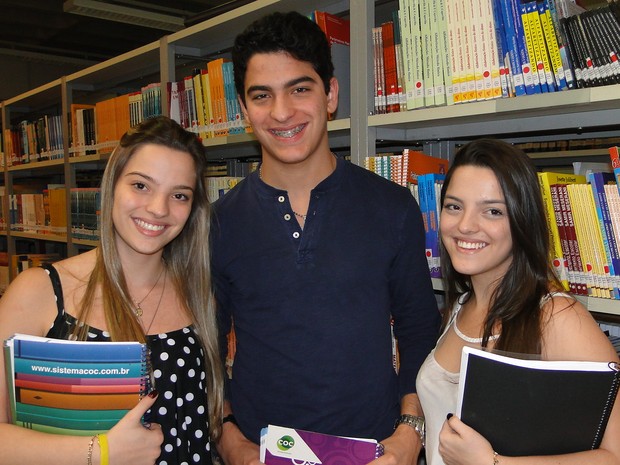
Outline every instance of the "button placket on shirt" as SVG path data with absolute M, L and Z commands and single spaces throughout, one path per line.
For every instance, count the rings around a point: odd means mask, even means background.
M 286 197 L 284 195 L 280 195 L 277 197 L 277 201 L 282 204 L 286 201 Z M 292 218 L 291 214 L 287 213 L 285 213 L 283 217 L 285 221 L 290 222 Z M 294 231 L 292 235 L 294 239 L 299 239 L 301 235 L 299 231 Z

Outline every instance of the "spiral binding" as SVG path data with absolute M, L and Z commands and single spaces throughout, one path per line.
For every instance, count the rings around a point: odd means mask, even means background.
M 608 395 L 594 439 L 592 446 L 592 449 L 596 449 L 600 446 L 602 439 L 604 433 L 620 386 L 620 365 L 616 362 L 609 362 L 608 367 L 615 372 Z
M 147 345 L 143 343 L 142 348 L 142 353 L 143 367 L 144 371 L 141 373 L 140 390 L 140 400 L 146 395 L 154 388 L 155 382 L 154 376 L 152 368 L 151 357 L 151 352 Z

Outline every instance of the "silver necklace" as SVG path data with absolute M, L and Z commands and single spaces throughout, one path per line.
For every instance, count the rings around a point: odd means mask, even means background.
M 161 278 L 162 275 L 166 269 L 165 265 L 161 271 L 155 283 L 145 296 L 140 301 L 135 303 L 137 307 L 133 310 L 136 316 L 141 317 L 142 317 L 143 313 L 143 310 L 141 306 L 141 303 L 145 301 L 152 292 L 159 282 Z
M 307 215 L 303 215 L 296 212 L 291 208 L 291 210 L 295 216 L 296 216 L 300 218 L 304 221 L 306 221 Z M 263 179 L 262 174 L 262 163 L 261 166 L 259 168 L 259 178 L 262 182 Z
M 474 338 L 467 336 L 459 330 L 458 326 L 457 325 L 457 320 L 455 317 L 454 321 L 453 326 L 455 332 L 459 338 L 466 342 L 473 344 L 478 344 L 482 343 L 482 338 Z M 499 338 L 499 334 L 497 335 L 491 335 L 488 340 L 490 341 L 494 341 L 498 339 Z

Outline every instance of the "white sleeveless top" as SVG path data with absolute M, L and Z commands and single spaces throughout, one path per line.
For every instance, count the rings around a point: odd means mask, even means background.
M 455 413 L 458 395 L 459 380 L 460 374 L 456 372 L 449 372 L 439 365 L 434 356 L 437 345 L 439 345 L 449 328 L 455 325 L 456 318 L 462 306 L 460 297 L 453 309 L 449 322 L 440 337 L 436 346 L 427 357 L 420 369 L 416 381 L 417 393 L 425 416 L 426 438 L 425 449 L 427 465 L 445 465 L 441 456 L 438 451 L 439 434 L 448 413 Z M 542 299 L 541 306 L 547 300 L 556 296 L 563 296 L 570 297 L 567 293 L 555 292 L 547 295 Z

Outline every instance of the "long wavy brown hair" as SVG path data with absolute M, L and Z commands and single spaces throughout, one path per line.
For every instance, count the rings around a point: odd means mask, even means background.
M 189 154 L 192 158 L 196 169 L 196 185 L 190 215 L 183 229 L 177 237 L 165 246 L 162 256 L 183 307 L 189 316 L 204 349 L 207 370 L 206 385 L 208 401 L 210 435 L 216 441 L 220 434 L 223 405 L 223 370 L 219 351 L 215 307 L 211 286 L 209 242 L 211 207 L 208 199 L 205 175 L 206 171 L 206 158 L 203 146 L 197 137 L 169 118 L 161 116 L 146 120 L 125 134 L 109 159 L 101 183 L 101 209 L 100 244 L 97 250 L 96 264 L 90 276 L 80 306 L 80 321 L 86 321 L 98 289 L 101 290 L 106 325 L 113 341 L 145 341 L 144 331 L 134 313 L 134 305 L 129 292 L 115 240 L 115 229 L 112 215 L 115 186 L 124 168 L 135 152 L 146 144 L 157 144 Z M 77 338 L 86 339 L 86 325 L 79 325 Z
M 505 198 L 512 240 L 512 260 L 508 270 L 498 283 L 493 294 L 484 325 L 482 346 L 486 347 L 494 328 L 501 327 L 501 334 L 495 345 L 498 350 L 530 354 L 540 354 L 543 322 L 542 307 L 543 298 L 550 292 L 563 289 L 550 264 L 548 227 L 536 169 L 530 159 L 524 152 L 501 140 L 489 139 L 478 139 L 463 146 L 457 153 L 446 176 L 441 194 L 441 206 L 453 174 L 461 166 L 475 166 L 491 169 L 497 178 Z M 462 297 L 462 304 L 474 293 L 470 277 L 455 270 L 448 254 L 442 246 L 441 258 L 446 296 L 446 309 L 443 320 L 445 326 L 449 319 L 450 311 L 463 292 L 468 294 Z

